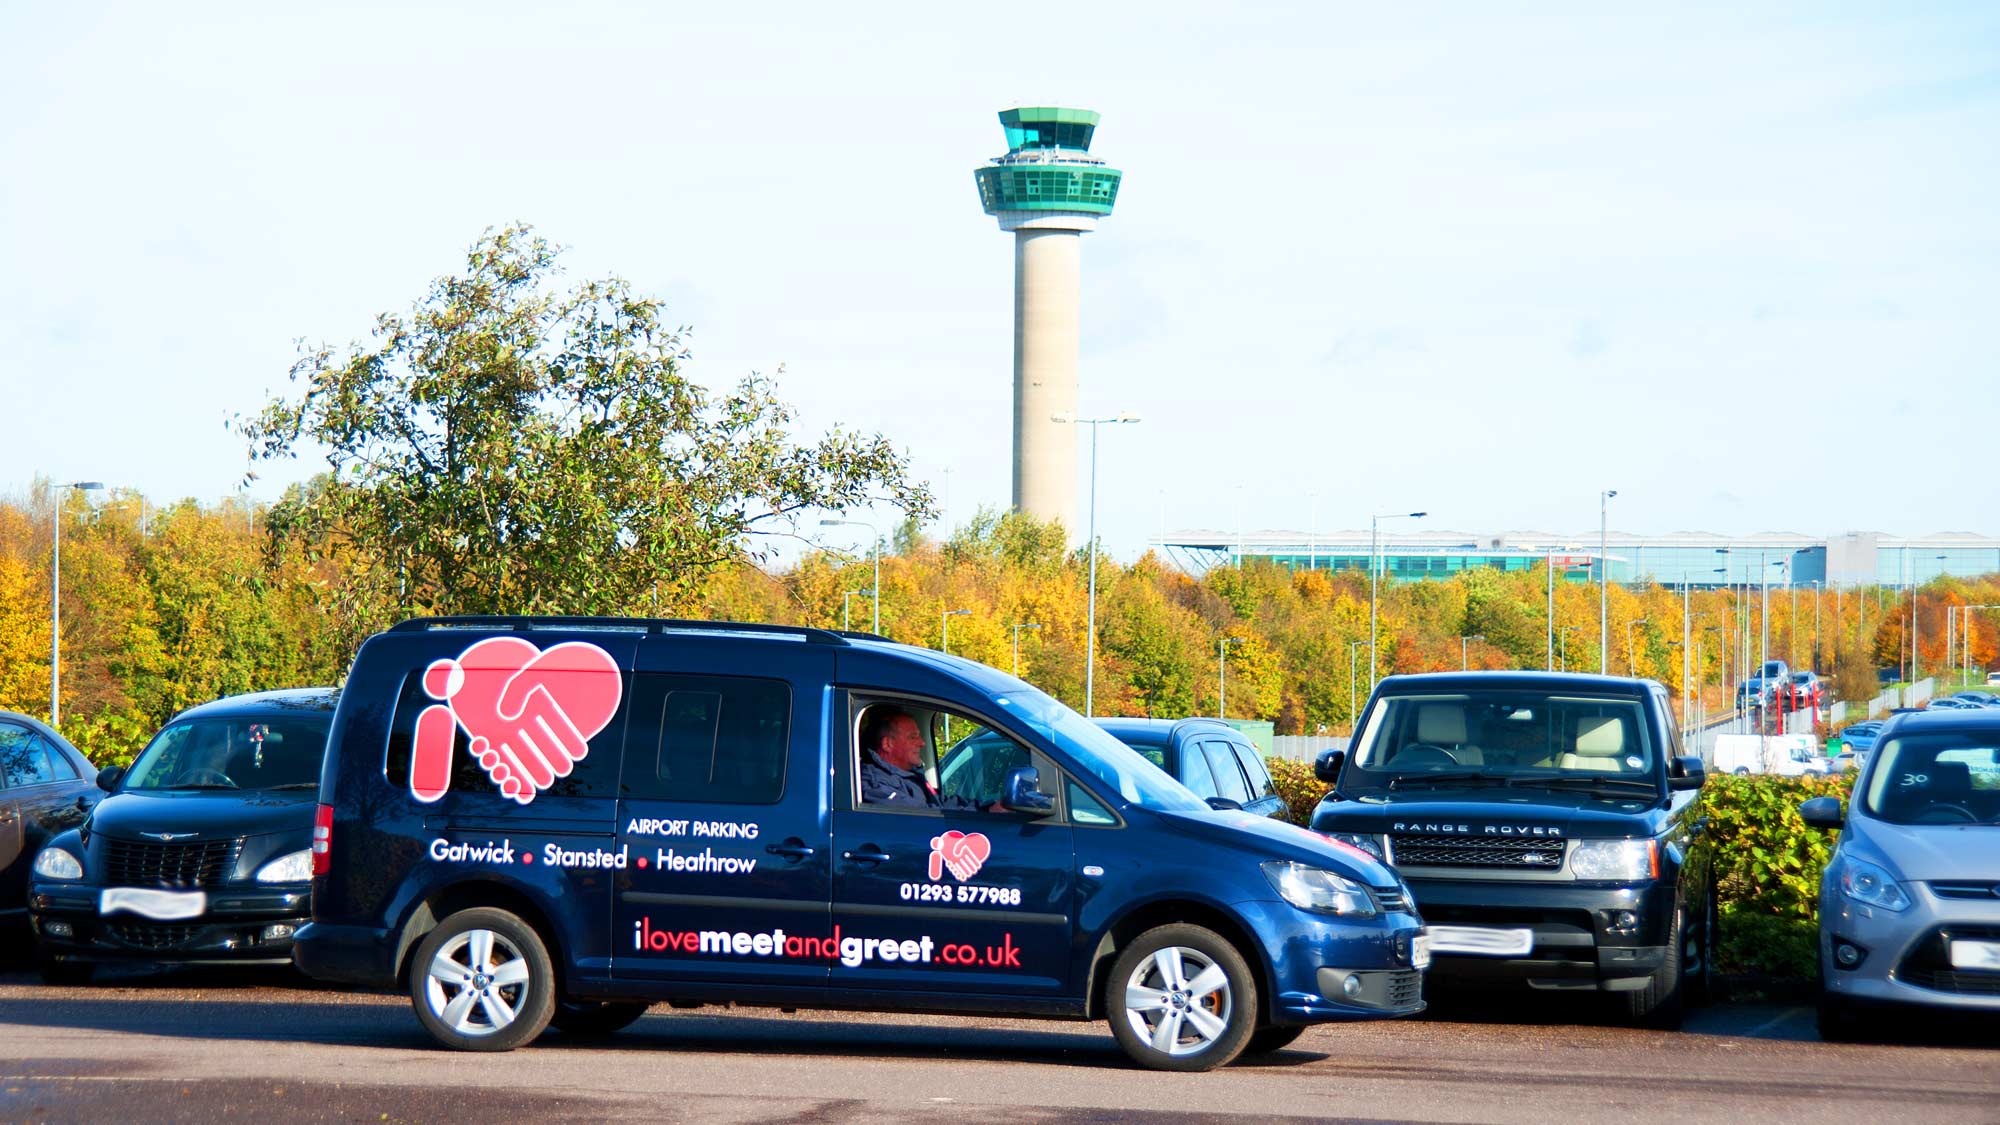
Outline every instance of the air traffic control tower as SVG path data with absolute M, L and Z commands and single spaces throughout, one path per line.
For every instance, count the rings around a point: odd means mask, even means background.
M 1077 426 L 1052 420 L 1057 415 L 1073 416 L 1077 408 L 1079 338 L 1080 238 L 1113 210 L 1122 174 L 1088 152 L 1099 114 L 1085 109 L 1023 106 L 999 113 L 1009 151 L 975 171 L 983 209 L 1015 236 L 1013 506 L 1042 520 L 1059 519 L 1074 539 L 1082 529 L 1077 517 Z

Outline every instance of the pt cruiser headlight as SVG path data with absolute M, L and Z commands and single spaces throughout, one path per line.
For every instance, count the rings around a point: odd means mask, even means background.
M 1592 840 L 1578 843 L 1570 857 L 1571 872 L 1578 880 L 1632 882 L 1659 877 L 1657 840 L 1628 840 Z
M 1910 906 L 1912 900 L 1889 871 L 1878 865 L 1848 855 L 1841 860 L 1840 884 L 1843 894 L 1858 902 L 1893 912 L 1901 912 Z
M 309 882 L 312 876 L 312 854 L 310 849 L 303 849 L 280 857 L 265 864 L 255 874 L 255 881 L 269 883 L 286 883 Z
M 1275 890 L 1284 900 L 1298 908 L 1310 911 L 1357 917 L 1372 917 L 1377 913 L 1375 902 L 1365 886 L 1329 871 L 1289 861 L 1271 861 L 1262 864 L 1262 869 Z
M 74 880 L 82 878 L 83 870 L 80 861 L 68 851 L 54 846 L 42 850 L 37 856 L 33 865 L 33 873 L 39 877 L 56 880 Z

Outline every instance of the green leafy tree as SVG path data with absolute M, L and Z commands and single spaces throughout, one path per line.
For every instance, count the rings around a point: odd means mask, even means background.
M 360 579 L 395 586 L 401 602 L 431 612 L 622 612 L 657 604 L 664 612 L 699 604 L 706 580 L 764 534 L 795 533 L 804 514 L 884 502 L 916 514 L 929 513 L 929 493 L 907 477 L 907 461 L 885 438 L 835 431 L 811 443 L 797 443 L 786 430 L 793 417 L 768 379 L 751 375 L 725 394 L 715 395 L 688 377 L 684 330 L 668 326 L 663 304 L 614 277 L 558 288 L 558 250 L 525 226 L 490 231 L 471 247 L 463 273 L 439 278 L 408 313 L 381 315 L 370 343 L 306 349 L 290 374 L 302 393 L 276 397 L 239 425 L 256 463 L 323 451 L 329 471 L 325 482 L 287 496 L 268 516 L 277 544 L 300 546 L 310 559 L 348 551 Z

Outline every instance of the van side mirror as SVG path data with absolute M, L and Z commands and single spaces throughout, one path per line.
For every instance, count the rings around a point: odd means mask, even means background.
M 1242 804 L 1230 798 L 1219 796 L 1206 797 L 1206 803 L 1213 809 L 1219 811 L 1241 810 Z
M 1318 755 L 1315 761 L 1314 772 L 1318 780 L 1331 784 L 1337 783 L 1345 761 L 1346 751 L 1339 749 L 1329 749 Z
M 1838 829 L 1845 823 L 1840 798 L 1828 796 L 1810 799 L 1802 803 L 1799 808 L 1800 815 L 1808 826 L 1823 829 Z
M 108 766 L 100 770 L 96 777 L 96 786 L 108 793 L 115 791 L 125 772 L 124 768 L 119 766 Z
M 1001 806 L 1009 811 L 1043 815 L 1053 812 L 1054 799 L 1039 789 L 1039 771 L 1033 767 L 1020 767 L 1010 771 L 1004 778 Z
M 1669 772 L 1668 785 L 1670 790 L 1676 791 L 1699 790 L 1705 782 L 1705 768 L 1700 758 L 1696 756 L 1683 756 L 1674 759 Z

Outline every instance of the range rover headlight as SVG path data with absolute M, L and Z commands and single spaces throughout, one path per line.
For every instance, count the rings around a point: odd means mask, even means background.
M 1841 861 L 1840 883 L 1842 891 L 1846 896 L 1858 902 L 1893 912 L 1905 911 L 1913 901 L 1891 872 L 1876 864 L 1847 855 Z
M 255 881 L 267 883 L 290 883 L 309 882 L 312 876 L 312 854 L 310 849 L 303 849 L 282 856 L 263 865 L 255 874 Z
M 1288 861 L 1272 861 L 1262 864 L 1263 871 L 1275 890 L 1285 901 L 1303 910 L 1355 917 L 1373 917 L 1377 912 L 1374 900 L 1365 886 L 1326 870 Z
M 1578 880 L 1634 882 L 1658 877 L 1658 844 L 1654 839 L 1626 840 L 1591 840 L 1578 843 L 1570 857 L 1571 872 Z
M 1347 833 L 1342 832 L 1325 833 L 1332 840 L 1355 847 L 1369 854 L 1378 861 L 1387 863 L 1387 851 L 1384 837 L 1379 834 Z
M 33 873 L 39 877 L 55 880 L 74 880 L 82 878 L 83 870 L 80 861 L 67 850 L 56 847 L 47 847 L 38 854 L 33 864 Z

